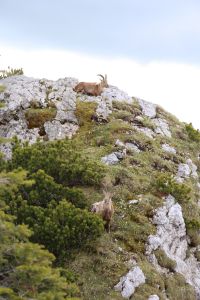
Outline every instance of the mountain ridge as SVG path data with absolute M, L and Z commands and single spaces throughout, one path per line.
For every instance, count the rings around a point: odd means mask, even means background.
M 111 227 L 111 234 L 104 233 L 95 243 L 89 246 L 90 250 L 79 250 L 73 260 L 65 261 L 66 266 L 78 276 L 77 282 L 83 299 L 155 299 L 200 299 L 200 275 L 199 262 L 200 240 L 199 234 L 200 220 L 199 195 L 200 191 L 199 172 L 199 133 L 189 124 L 185 124 L 155 104 L 133 97 L 113 86 L 107 87 L 99 97 L 93 97 L 75 93 L 72 88 L 79 82 L 73 78 L 60 79 L 56 81 L 29 78 L 24 76 L 15 76 L 1 80 L 0 105 L 0 148 L 6 161 L 6 170 L 18 167 L 25 169 L 32 177 L 40 168 L 58 184 L 68 187 L 80 188 L 87 208 L 94 202 L 102 197 L 102 183 L 114 192 L 113 200 L 116 212 Z M 34 151 L 48 160 L 48 147 L 52 147 L 57 155 L 61 155 L 72 146 L 74 152 L 79 149 L 79 168 L 85 165 L 77 183 L 65 179 L 45 165 L 35 156 Z M 93 163 L 96 167 L 101 177 L 97 177 Z M 66 156 L 60 165 L 60 169 L 67 159 Z M 31 161 L 35 161 L 38 166 L 31 165 Z M 84 168 L 88 177 L 84 177 Z M 58 158 L 54 159 L 59 163 Z

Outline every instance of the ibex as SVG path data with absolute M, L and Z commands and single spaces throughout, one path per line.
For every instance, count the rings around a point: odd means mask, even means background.
M 102 201 L 93 203 L 91 208 L 91 212 L 93 212 L 99 214 L 105 222 L 105 228 L 107 232 L 110 232 L 110 224 L 112 217 L 114 213 L 114 207 L 111 198 L 111 193 L 104 191 L 103 190 L 104 195 L 104 199 Z
M 104 76 L 100 74 L 96 75 L 99 76 L 102 78 L 100 83 L 93 83 L 85 82 L 81 82 L 76 85 L 73 90 L 78 93 L 80 92 L 91 96 L 98 96 L 102 93 L 103 89 L 103 88 L 108 87 L 107 79 L 107 75 L 106 74 L 104 78 Z

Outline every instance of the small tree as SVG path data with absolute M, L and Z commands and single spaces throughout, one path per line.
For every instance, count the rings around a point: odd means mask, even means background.
M 16 300 L 23 299 L 43 299 L 60 300 L 69 299 L 79 294 L 78 287 L 73 283 L 67 282 L 66 278 L 61 275 L 61 269 L 52 268 L 52 264 L 55 258 L 55 257 L 41 246 L 37 244 L 30 243 L 29 238 L 32 232 L 24 225 L 14 225 L 12 217 L 4 213 L 3 210 L 0 210 L 0 271 L 0 299 Z
M 38 206 L 29 206 L 22 203 L 21 207 L 18 210 L 18 220 L 21 224 L 23 222 L 29 225 L 33 232 L 32 241 L 44 244 L 47 249 L 60 259 L 67 256 L 71 251 L 85 246 L 89 242 L 94 240 L 102 234 L 103 230 L 103 222 L 100 217 L 85 210 L 77 208 L 73 205 L 65 200 L 63 200 L 57 205 L 53 200 L 46 209 Z

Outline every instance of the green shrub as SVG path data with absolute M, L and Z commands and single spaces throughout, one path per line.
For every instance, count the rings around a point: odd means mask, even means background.
M 21 207 L 19 207 L 17 214 L 17 222 L 27 224 L 33 231 L 32 241 L 43 244 L 48 250 L 56 255 L 60 259 L 67 256 L 71 250 L 80 248 L 85 246 L 87 242 L 92 241 L 99 237 L 103 231 L 103 222 L 101 218 L 96 215 L 84 210 L 75 207 L 64 199 L 57 205 L 53 200 L 46 209 L 38 206 L 29 206 L 22 203 Z
M 72 186 L 77 185 L 100 185 L 101 181 L 104 176 L 105 172 L 105 168 L 102 164 L 97 162 L 91 158 L 84 155 L 77 145 L 77 143 L 73 141 L 56 141 L 58 142 L 46 143 L 47 144 L 39 143 L 35 144 L 32 146 L 25 146 L 15 145 L 13 152 L 13 158 L 10 164 L 10 168 L 12 169 L 20 167 L 29 170 L 30 173 L 36 173 L 39 169 L 43 169 L 47 174 L 53 177 L 55 181 L 64 185 Z
M 60 269 L 52 268 L 52 264 L 55 259 L 55 257 L 41 246 L 37 244 L 30 243 L 29 240 L 31 232 L 25 225 L 14 225 L 12 217 L 6 214 L 0 209 L 0 229 L 1 233 L 0 238 L 0 265 L 1 275 L 0 279 L 1 283 L 0 292 L 0 298 L 9 300 L 30 299 L 46 299 L 59 300 L 70 299 L 70 297 L 75 297 L 79 295 L 79 290 L 75 283 L 72 283 L 63 276 L 61 276 Z
M 87 242 L 95 240 L 103 231 L 103 222 L 101 218 L 94 214 L 82 209 L 76 207 L 69 202 L 61 199 L 61 195 L 71 197 L 73 203 L 77 201 L 80 206 L 85 206 L 83 192 L 76 188 L 66 188 L 59 184 L 55 183 L 51 177 L 46 175 L 44 171 L 40 170 L 27 179 L 27 172 L 23 170 L 17 170 L 13 172 L 0 174 L 0 197 L 1 201 L 6 203 L 5 210 L 16 217 L 16 224 L 27 224 L 33 230 L 32 241 L 43 244 L 59 258 L 65 255 L 74 249 L 84 246 Z
M 3 153 L 0 152 L 0 172 L 1 172 L 6 168 L 6 164 L 7 166 L 5 159 L 4 161 L 4 157 Z
M 154 185 L 156 190 L 161 193 L 161 194 L 166 195 L 170 194 L 175 197 L 176 200 L 182 202 L 186 202 L 190 199 L 190 195 L 191 189 L 185 184 L 181 183 L 177 183 L 173 177 L 171 175 L 167 174 L 162 174 L 158 176 L 157 177 Z
M 197 142 L 199 142 L 200 140 L 200 133 L 198 129 L 197 130 L 195 129 L 194 128 L 192 124 L 193 123 L 188 123 L 190 124 L 186 124 L 185 127 L 187 133 L 190 139 L 191 140 Z
M 20 186 L 19 191 L 22 196 L 27 202 L 30 205 L 35 205 L 40 206 L 46 208 L 51 201 L 54 200 L 58 202 L 64 198 L 69 200 L 73 204 L 77 207 L 82 208 L 86 207 L 86 199 L 82 190 L 78 188 L 69 188 L 55 182 L 53 178 L 45 173 L 43 170 L 39 170 L 29 177 L 34 181 L 34 185 L 28 186 L 24 185 Z

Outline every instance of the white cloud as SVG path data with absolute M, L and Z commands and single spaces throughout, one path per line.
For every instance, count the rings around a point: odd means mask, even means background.
M 0 52 L 0 69 L 5 68 L 9 65 L 13 67 L 22 67 L 28 77 L 29 76 L 41 78 L 56 79 L 69 76 L 78 78 L 80 80 L 97 81 L 96 74 L 101 73 L 103 74 L 108 73 L 108 79 L 110 84 L 115 85 L 129 93 L 132 96 L 136 96 L 160 105 L 183 121 L 188 122 L 192 122 L 196 128 L 200 128 L 199 108 L 200 92 L 199 84 L 200 78 L 200 66 L 196 67 L 192 65 L 175 63 L 161 62 L 154 61 L 147 64 L 141 64 L 137 61 L 120 58 L 116 59 L 108 59 L 96 57 L 91 57 L 78 53 L 74 53 L 66 51 L 45 50 L 24 51 L 26 50 L 16 49 L 9 47 L 1 47 Z

